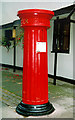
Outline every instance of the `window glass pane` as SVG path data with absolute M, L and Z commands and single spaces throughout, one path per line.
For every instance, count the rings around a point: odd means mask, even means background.
M 64 27 L 64 35 L 67 35 L 68 37 L 69 33 L 69 24 L 65 24 Z
M 12 37 L 12 30 L 5 30 L 5 36 L 7 39 L 11 39 Z
M 68 37 L 66 36 L 64 36 L 64 39 L 63 50 L 68 50 Z

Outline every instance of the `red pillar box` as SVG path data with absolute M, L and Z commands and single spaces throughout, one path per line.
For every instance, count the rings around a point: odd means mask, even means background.
M 17 106 L 16 111 L 20 114 L 24 115 L 25 116 L 34 115 L 32 116 L 44 115 L 48 114 L 54 111 L 54 109 L 52 105 L 48 100 L 48 67 L 47 50 L 47 30 L 50 26 L 50 19 L 53 17 L 54 13 L 54 12 L 48 10 L 34 9 L 29 9 L 27 10 L 22 10 L 18 12 L 18 16 L 20 17 L 21 21 L 21 27 L 25 28 L 24 29 L 24 51 L 23 68 L 23 88 L 22 99 L 21 103 Z

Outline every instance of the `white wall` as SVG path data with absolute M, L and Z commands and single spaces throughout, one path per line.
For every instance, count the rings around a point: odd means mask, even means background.
M 68 78 L 73 79 L 73 38 L 74 40 L 73 35 L 73 23 L 71 23 L 70 26 L 70 53 L 68 54 L 62 53 L 58 53 L 57 57 L 58 55 L 57 60 L 57 76 L 60 76 Z M 48 70 L 49 75 L 50 74 L 54 74 L 54 65 L 53 67 L 54 63 L 54 53 L 51 53 L 52 48 L 53 34 L 53 21 L 51 21 L 51 27 L 48 31 L 48 54 L 49 52 L 48 57 L 48 65 L 49 63 Z M 62 17 L 64 17 L 63 15 Z
M 0 45 L 0 63 L 2 63 L 2 47 Z M 2 29 L 0 29 L 0 42 L 2 42 L 2 38 L 1 40 L 2 36 Z
M 9 53 L 5 47 L 1 47 L 0 45 L 0 52 L 2 49 L 2 60 L 0 56 L 0 63 L 4 64 L 13 65 L 14 55 L 14 49 L 12 47 L 9 51 Z M 23 67 L 23 50 L 20 46 L 16 46 L 16 66 Z
M 73 23 L 73 79 L 75 79 L 75 23 Z M 73 20 L 75 20 L 75 13 L 73 16 Z
M 54 53 L 51 53 L 52 49 L 53 35 L 53 27 L 54 23 L 53 25 L 53 20 L 51 20 L 50 25 L 51 27 L 48 29 L 47 34 L 48 48 L 48 73 L 53 75 L 54 73 L 53 74 L 54 68 Z
M 13 65 L 13 49 L 10 49 L 9 53 L 5 47 L 2 47 L 2 63 L 4 64 Z
M 23 67 L 23 48 L 21 48 L 21 45 L 17 45 L 19 46 L 16 46 L 16 66 Z

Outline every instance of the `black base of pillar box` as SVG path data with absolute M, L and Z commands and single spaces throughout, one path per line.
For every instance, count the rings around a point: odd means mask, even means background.
M 22 115 L 25 116 L 36 116 L 47 115 L 51 113 L 55 110 L 51 103 L 49 102 L 45 104 L 39 105 L 32 105 L 26 104 L 22 102 L 20 102 L 17 107 L 16 110 L 17 113 Z

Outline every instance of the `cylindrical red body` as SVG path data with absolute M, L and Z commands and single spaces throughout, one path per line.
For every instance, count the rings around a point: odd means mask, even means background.
M 50 20 L 53 16 L 55 14 L 51 11 L 45 10 L 34 9 L 30 9 L 32 10 L 23 10 L 18 12 L 18 15 L 21 19 L 21 27 L 25 28 L 24 29 L 24 48 L 23 69 L 23 90 L 22 99 L 23 103 L 31 105 L 39 105 L 44 104 L 48 102 L 48 68 L 47 51 L 47 28 L 51 27 L 50 26 Z
M 43 27 L 27 27 L 25 28 L 24 37 L 24 58 L 23 62 L 24 60 L 23 69 L 23 95 L 22 99 L 24 103 L 28 104 L 35 105 L 46 103 L 48 102 L 48 78 L 47 57 L 47 28 Z M 45 42 L 46 44 L 46 52 L 39 52 L 36 50 L 37 44 L 37 42 Z

